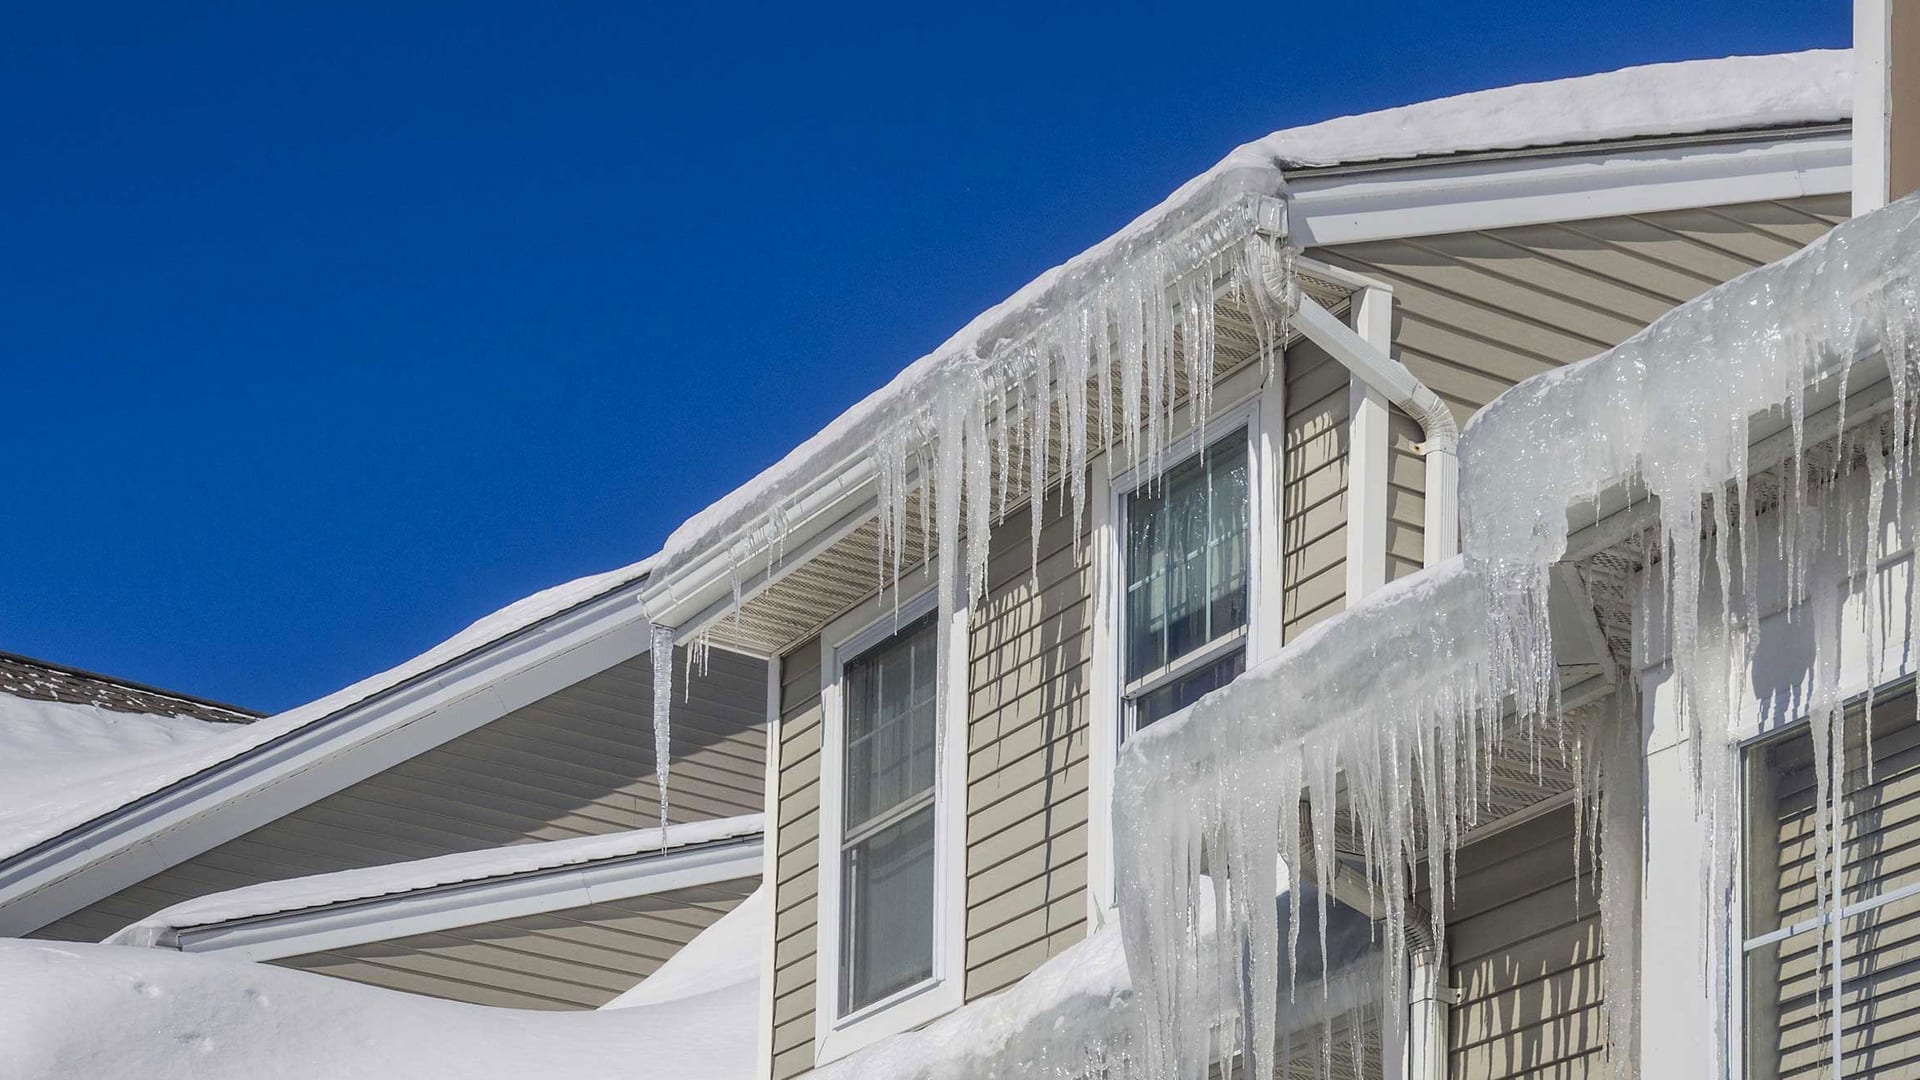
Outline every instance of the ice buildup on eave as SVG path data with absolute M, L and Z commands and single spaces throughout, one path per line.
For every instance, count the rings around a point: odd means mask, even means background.
M 1267 913 L 1276 852 L 1304 872 L 1333 865 L 1336 827 L 1344 827 L 1385 926 L 1387 1013 L 1405 1009 L 1400 964 L 1421 923 L 1437 938 L 1453 854 L 1482 797 L 1481 786 L 1511 729 L 1543 755 L 1558 751 L 1603 818 L 1602 848 L 1625 853 L 1602 874 L 1611 987 L 1629 986 L 1631 950 L 1617 936 L 1631 928 L 1638 818 L 1617 800 L 1638 789 L 1638 711 L 1623 708 L 1620 721 L 1560 716 L 1548 609 L 1550 567 L 1567 554 L 1570 513 L 1626 489 L 1656 508 L 1643 610 L 1669 628 L 1682 713 L 1689 719 L 1709 862 L 1704 915 L 1711 934 L 1727 934 L 1736 779 L 1723 686 L 1743 655 L 1736 630 L 1753 609 L 1755 566 L 1765 556 L 1784 560 L 1788 581 L 1805 583 L 1804 561 L 1839 547 L 1848 567 L 1872 566 L 1881 554 L 1866 547 L 1888 505 L 1910 518 L 1920 502 L 1904 489 L 1914 453 L 1915 340 L 1920 314 L 1920 195 L 1844 224 L 1793 257 L 1749 273 L 1664 316 L 1631 340 L 1589 361 L 1528 380 L 1495 401 L 1469 425 L 1461 441 L 1464 557 L 1372 594 L 1176 719 L 1137 735 L 1120 760 L 1114 794 L 1122 924 L 1144 1025 L 1142 1045 L 1156 1076 L 1204 1077 L 1220 1022 L 1194 1004 L 1223 997 L 1246 1005 L 1238 1026 L 1250 1073 L 1262 1075 L 1291 992 L 1278 979 L 1282 951 L 1312 944 L 1312 927 L 1277 931 Z M 1843 742 L 1843 713 L 1832 690 L 1814 695 L 1822 806 L 1838 806 L 1832 759 Z M 1823 514 L 1819 504 L 1856 459 L 1866 462 L 1865 510 Z M 1626 1069 L 1634 993 L 1608 993 L 1610 1054 Z M 1848 436 L 1848 392 L 1876 386 L 1889 415 Z M 1766 505 L 1781 540 L 1762 552 L 1751 473 L 1771 466 Z M 1203 867 L 1216 884 L 1214 917 L 1224 929 L 1206 946 L 1195 933 Z M 1820 843 L 1823 895 L 1838 889 L 1826 825 Z M 1706 989 L 1725 1016 L 1726 969 L 1717 965 Z M 1749 449 L 1768 432 L 1781 451 L 1761 461 Z M 1411 910 L 1415 880 L 1428 887 L 1428 912 Z M 1206 954 L 1223 947 L 1246 963 L 1214 965 Z M 1811 460 L 1810 439 L 1839 447 Z M 1807 407 L 1831 400 L 1811 427 Z M 1595 783 L 1616 769 L 1620 784 Z
M 1788 128 L 1847 119 L 1852 105 L 1850 55 L 1845 49 L 1648 65 L 1600 74 L 1488 90 L 1282 130 L 1243 145 L 1104 241 L 1045 273 L 976 319 L 764 472 L 687 521 L 669 537 L 659 557 L 656 579 L 665 582 L 697 559 L 779 548 L 789 512 L 807 490 L 849 463 L 875 460 L 883 436 L 938 430 L 943 406 L 957 394 L 1010 395 L 1031 439 L 1045 412 L 1063 402 L 1039 400 L 1033 378 L 1048 353 L 1072 364 L 1071 351 L 1084 347 L 1110 352 L 1118 379 L 1138 378 L 1136 401 L 1153 390 L 1149 374 L 1124 368 L 1145 366 L 1150 343 L 1169 352 L 1174 325 L 1189 325 L 1204 352 L 1211 327 L 1175 293 L 1188 278 L 1217 277 L 1253 228 L 1284 229 L 1275 200 L 1285 192 L 1285 171 L 1291 168 L 1764 128 Z M 1142 320 L 1143 341 L 1121 341 L 1127 324 Z
M 918 1030 L 894 1036 L 865 1051 L 812 1072 L 816 1080 L 1066 1080 L 1085 1076 L 1108 1080 L 1153 1080 L 1157 1075 L 1139 1046 L 1138 998 L 1117 927 L 1108 926 L 1069 947 L 1007 989 L 971 1003 Z M 1302 991 L 1281 1032 L 1281 1045 L 1303 1069 L 1327 1076 L 1329 1059 L 1344 1065 L 1367 1053 L 1367 1045 L 1377 1034 L 1379 939 L 1365 913 L 1336 906 L 1324 966 L 1320 951 L 1303 952 L 1296 982 Z M 1312 886 L 1302 886 L 1281 895 L 1271 913 L 1280 919 L 1298 901 L 1316 909 L 1319 901 Z M 1234 1014 L 1235 1006 L 1219 996 L 1217 979 L 1207 987 L 1216 992 L 1199 1008 L 1218 1017 Z M 1203 904 L 1196 933 L 1202 941 L 1212 941 L 1211 903 Z M 1209 951 L 1208 957 L 1229 960 L 1223 952 Z

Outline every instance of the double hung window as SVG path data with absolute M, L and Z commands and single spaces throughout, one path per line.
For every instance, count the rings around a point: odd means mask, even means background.
M 937 694 L 937 613 L 930 612 L 845 662 L 843 673 L 843 792 L 840 854 L 841 898 L 839 1009 L 841 1016 L 851 1015 L 934 977 L 936 726 Z

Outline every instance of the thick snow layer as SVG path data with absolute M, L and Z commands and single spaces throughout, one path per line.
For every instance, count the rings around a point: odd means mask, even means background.
M 97 815 L 149 790 L 154 775 L 164 775 L 234 747 L 250 731 L 247 725 L 214 723 L 189 718 L 112 712 L 90 705 L 50 702 L 0 694 L 0 838 L 0 854 L 11 853 Z
M 974 377 L 974 369 L 1043 322 L 1089 306 L 1089 298 L 1136 270 L 1143 257 L 1183 235 L 1171 261 L 1188 266 L 1206 260 L 1208 240 L 1194 235 L 1196 226 L 1250 195 L 1274 196 L 1284 191 L 1284 168 L 1770 126 L 1791 126 L 1847 119 L 1851 110 L 1851 53 L 1831 50 L 1650 65 L 1601 74 L 1489 90 L 1274 132 L 1238 148 L 1105 240 L 1047 272 L 974 320 L 764 472 L 687 521 L 667 539 L 658 568 L 666 574 L 745 535 L 752 544 L 776 545 L 785 513 L 809 485 L 840 464 L 869 456 L 873 442 L 885 433 L 918 426 L 949 380 Z
M 673 825 L 666 830 L 648 829 L 554 841 L 519 844 L 417 860 L 274 881 L 194 898 L 161 910 L 115 933 L 107 941 L 118 944 L 150 945 L 163 941 L 169 931 L 399 894 L 434 887 L 534 873 L 760 835 L 763 815 L 752 814 Z
M 1151 1076 L 1135 1044 L 1140 1025 L 1132 982 L 1118 927 L 1108 927 L 1069 947 L 1006 990 L 970 1004 L 919 1030 L 896 1036 L 812 1074 L 822 1080 L 979 1080 L 983 1078 L 1048 1080 L 1094 1076 L 1106 1080 L 1129 1080 Z M 1319 1035 L 1318 1025 L 1377 1001 L 1380 958 L 1370 919 L 1357 911 L 1337 909 L 1330 949 L 1332 977 L 1322 981 L 1319 952 L 1306 956 L 1285 1029 Z M 1200 906 L 1200 935 L 1211 938 L 1210 906 Z M 1285 922 L 1294 897 L 1283 894 L 1277 907 L 1278 925 Z M 1215 1017 L 1226 1020 L 1235 1010 L 1216 1002 Z M 1211 903 L 1211 884 L 1202 879 L 1202 895 Z M 1309 887 L 1304 903 L 1317 906 L 1317 895 Z M 1294 1044 L 1301 1053 L 1309 1052 L 1305 1039 Z
M 692 939 L 643 982 L 602 1007 L 606 1009 L 625 1009 L 698 996 L 728 987 L 757 982 L 765 952 L 772 941 L 774 929 L 769 885 L 762 884 L 735 908 Z
M 424 1077 L 494 1080 L 558 1077 L 567 1080 L 749 1080 L 757 1057 L 758 976 L 686 996 L 608 1012 L 536 1012 L 466 1005 L 391 991 L 267 965 L 119 946 L 0 941 L 0 1075 L 15 1080 L 138 1078 L 142 1080 L 417 1080 Z
M 1847 120 L 1853 107 L 1851 50 L 1818 50 L 1806 52 L 1643 65 L 1606 73 L 1480 91 L 1278 131 L 1235 152 L 1298 166 L 1315 166 L 1608 141 L 1638 137 L 1804 125 Z
M 76 787 L 30 803 L 13 795 L 22 788 L 9 787 L 0 811 L 0 851 L 16 852 L 61 835 L 123 805 L 260 747 L 395 687 L 534 624 L 645 576 L 651 564 L 650 560 L 554 586 L 498 610 L 419 656 L 312 702 L 232 730 L 216 738 L 191 739 L 181 734 L 170 748 L 127 762 L 89 789 Z

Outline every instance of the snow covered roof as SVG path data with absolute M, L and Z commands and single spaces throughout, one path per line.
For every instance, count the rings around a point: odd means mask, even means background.
M 1604 73 L 1485 90 L 1278 131 L 1238 149 L 1233 155 L 1278 162 L 1287 167 L 1325 166 L 1490 151 L 1540 148 L 1638 138 L 1811 125 L 1848 120 L 1853 105 L 1851 50 L 1816 50 L 1808 52 L 1651 64 Z
M 152 777 L 168 775 L 201 760 L 229 752 L 250 729 L 245 725 L 184 716 L 116 711 L 90 703 L 46 700 L 0 692 L 0 793 L 0 850 L 9 853 L 101 814 L 150 789 Z
M 168 907 L 120 930 L 108 939 L 109 943 L 146 946 L 175 944 L 180 930 L 405 894 L 460 884 L 540 874 L 620 860 L 651 857 L 702 846 L 761 836 L 764 817 L 751 814 L 671 825 L 664 831 L 654 828 L 561 840 L 511 845 L 390 864 L 267 882 L 199 897 Z
M 947 379 L 968 377 L 968 366 L 1032 330 L 1035 321 L 1075 307 L 1079 300 L 1123 275 L 1127 263 L 1156 248 L 1179 247 L 1174 259 L 1206 253 L 1194 234 L 1266 227 L 1272 220 L 1258 212 L 1258 200 L 1283 194 L 1288 169 L 1389 160 L 1440 158 L 1464 153 L 1614 142 L 1625 139 L 1795 127 L 1846 120 L 1851 115 L 1851 51 L 1817 50 L 1790 54 L 1684 61 L 1483 91 L 1282 130 L 1243 145 L 1109 237 L 1044 274 L 977 318 L 752 480 L 719 499 L 671 533 L 657 559 L 655 579 L 665 589 L 680 571 L 745 534 L 775 544 L 780 528 L 768 529 L 809 487 L 847 463 L 861 459 L 875 438 L 926 406 Z
M 12 653 L 0 652 L 0 693 L 33 700 L 97 706 L 114 712 L 169 717 L 181 717 L 221 723 L 244 724 L 259 718 L 259 712 Z
M 139 755 L 123 755 L 102 783 L 48 782 L 41 799 L 13 799 L 14 787 L 0 809 L 0 855 L 13 856 L 78 828 L 133 801 L 273 743 L 286 736 L 402 686 L 532 626 L 645 577 L 652 561 L 647 560 L 552 587 L 498 610 L 416 657 L 305 705 L 218 733 L 221 738 L 193 738 L 194 728 L 168 725 L 169 737 L 133 736 L 134 727 L 107 725 L 83 737 L 97 747 L 117 733 L 147 750 Z M 37 734 L 18 737 L 46 754 L 55 752 L 57 740 L 49 736 L 48 721 L 42 719 Z M 63 754 L 60 759 L 78 767 L 78 754 Z M 69 730 L 88 731 L 86 725 L 77 721 Z M 74 777 L 72 771 L 48 775 Z M 20 757 L 22 770 L 30 758 Z

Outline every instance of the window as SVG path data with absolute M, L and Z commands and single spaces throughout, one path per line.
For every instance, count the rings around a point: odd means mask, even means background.
M 932 566 L 908 575 L 918 594 L 882 592 L 822 630 L 819 874 L 814 1005 L 816 1066 L 839 1059 L 881 1039 L 931 1021 L 962 1004 L 965 945 L 965 805 L 966 773 L 966 724 L 938 725 L 942 707 L 965 714 L 965 697 L 949 673 L 966 669 L 941 653 L 943 636 L 948 650 L 967 650 L 966 611 L 942 612 L 937 608 L 936 571 Z
M 1920 777 L 1920 728 L 1916 728 L 1912 685 L 1896 693 L 1878 695 L 1872 712 L 1871 773 L 1868 769 L 1868 744 L 1857 708 L 1849 715 L 1839 833 L 1841 877 L 1839 912 L 1823 913 L 1818 894 L 1814 744 L 1809 725 L 1802 722 L 1785 735 L 1753 746 L 1748 755 L 1745 920 L 1747 1077 L 1827 1076 L 1835 1036 L 1829 1025 L 1833 949 L 1842 956 L 1840 998 L 1844 1076 L 1868 1076 L 1912 1060 L 1911 1017 L 1920 1004 L 1912 960 L 1920 921 Z
M 1122 646 L 1124 659 L 1123 736 L 1183 709 L 1242 674 L 1248 664 L 1250 491 L 1247 429 L 1241 428 L 1124 497 L 1124 600 L 1122 607 Z
M 934 975 L 936 716 L 938 690 L 936 614 L 931 612 L 845 663 L 843 674 L 844 773 L 841 854 L 840 1013 L 850 1015 L 929 979 Z

